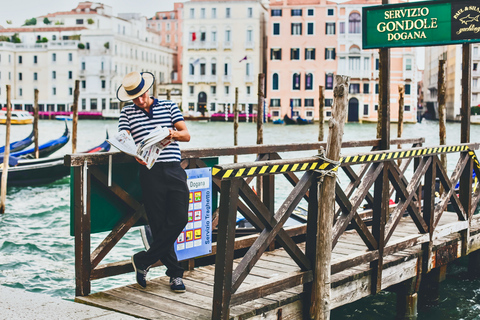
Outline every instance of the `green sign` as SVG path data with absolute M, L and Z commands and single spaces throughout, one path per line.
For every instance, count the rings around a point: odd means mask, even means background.
M 470 42 L 480 42 L 480 2 L 476 0 L 462 1 L 430 1 L 363 7 L 363 49 L 399 47 L 427 46 L 456 44 Z

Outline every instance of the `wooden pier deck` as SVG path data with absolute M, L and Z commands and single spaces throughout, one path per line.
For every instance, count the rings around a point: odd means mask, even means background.
M 186 271 L 184 279 L 187 289 L 185 293 L 177 294 L 170 291 L 167 277 L 161 277 L 149 280 L 146 290 L 135 284 L 89 295 L 76 297 L 75 301 L 147 319 L 211 319 L 215 266 L 205 266 Z M 409 239 L 416 239 L 418 244 L 384 257 L 382 290 L 416 276 L 425 253 L 421 243 L 428 241 L 428 234 L 421 235 L 411 219 L 405 216 L 400 222 L 392 237 L 390 247 Z M 230 307 L 230 319 L 243 319 L 261 317 L 280 319 L 302 319 L 302 299 L 303 285 L 298 285 L 287 290 L 279 292 L 242 304 Z M 248 294 L 250 287 L 269 289 L 269 283 L 275 283 L 277 279 L 283 279 L 301 272 L 299 267 L 282 248 L 264 253 L 236 293 Z M 332 309 L 365 297 L 371 294 L 371 270 L 368 263 L 332 274 L 331 291 L 331 305 Z M 444 212 L 435 232 L 431 258 L 437 268 L 461 256 L 462 250 L 462 234 L 454 231 L 464 228 L 465 222 L 459 222 L 456 212 Z M 338 265 L 369 253 L 356 230 L 351 230 L 343 233 L 332 253 L 332 270 Z M 470 250 L 478 248 L 480 241 L 480 220 L 475 217 L 470 225 Z M 304 244 L 300 244 L 300 249 L 305 250 Z M 234 268 L 239 262 L 238 258 L 234 263 Z

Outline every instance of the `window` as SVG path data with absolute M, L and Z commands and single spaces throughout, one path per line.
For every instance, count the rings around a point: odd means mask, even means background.
M 334 35 L 335 33 L 335 22 L 327 22 L 326 25 L 326 34 L 329 35 Z
M 305 98 L 304 102 L 305 107 L 313 107 L 314 105 L 314 99 L 310 98 Z
M 370 114 L 369 113 L 369 106 L 368 104 L 364 104 L 363 114 L 366 115 Z
M 57 39 L 56 35 L 52 35 L 52 39 L 53 41 L 57 40 Z
M 302 23 L 291 23 L 291 35 L 302 35 Z
M 300 90 L 300 74 L 296 73 L 293 74 L 292 83 L 292 89 L 295 90 Z
M 404 111 L 410 111 L 411 109 L 410 105 L 405 105 L 404 107 Z
M 216 75 L 216 63 L 212 63 L 211 66 L 211 75 Z
M 253 40 L 253 30 L 247 30 L 246 39 L 247 42 L 252 42 Z
M 272 76 L 272 90 L 278 90 L 279 88 L 279 77 L 278 73 L 274 73 Z
M 364 57 L 364 70 L 370 70 L 370 58 L 366 57 Z
M 248 18 L 252 18 L 253 16 L 253 8 L 249 7 L 247 9 L 247 16 Z
M 315 48 L 305 48 L 305 60 L 315 60 Z
M 82 101 L 82 110 L 86 110 L 86 99 L 83 98 Z
M 300 60 L 300 49 L 298 48 L 291 48 L 291 55 L 290 59 L 293 60 Z
M 354 34 L 360 34 L 361 32 L 361 18 L 359 13 L 355 12 L 353 13 L 351 13 L 349 17 L 349 33 Z
M 302 16 L 302 9 L 291 9 L 291 16 Z
M 231 30 L 226 30 L 225 33 L 225 40 L 226 42 L 230 42 L 231 40 Z
M 101 88 L 104 89 L 106 88 L 106 80 L 101 80 Z
M 302 106 L 301 101 L 303 100 L 299 99 L 291 99 L 291 106 L 296 107 L 300 107 Z M 298 111 L 297 114 L 298 116 Z
M 378 94 L 379 92 L 379 84 L 377 84 L 379 83 L 375 84 L 375 94 Z
M 334 9 L 332 8 L 328 8 L 327 11 L 327 16 L 334 16 Z
M 194 93 L 194 86 L 189 86 L 189 91 L 190 95 L 193 95 Z
M 368 94 L 369 92 L 369 85 L 368 83 L 364 83 L 363 86 L 363 92 L 364 94 Z
M 200 63 L 200 75 L 205 75 L 206 73 L 206 64 L 204 63 Z
M 86 80 L 82 80 L 81 86 L 82 84 L 82 89 L 86 89 Z
M 248 95 L 252 94 L 251 93 L 251 86 L 247 86 L 246 89 L 247 96 Z
M 52 79 L 56 79 L 56 71 L 52 71 Z
M 280 23 L 273 23 L 273 35 L 280 35 Z
M 313 74 L 311 73 L 307 73 L 305 76 L 305 90 L 312 90 L 313 88 Z
M 202 31 L 201 33 L 200 31 L 200 41 L 204 42 L 205 40 L 206 42 L 206 32 Z
M 225 16 L 226 18 L 230 18 L 231 16 L 231 8 L 226 8 L 226 12 Z
M 273 107 L 280 107 L 280 99 L 275 98 L 274 100 L 273 97 L 270 101 L 270 106 Z
M 23 89 L 21 88 L 19 88 L 19 96 L 22 96 L 23 94 Z
M 205 17 L 205 8 L 201 8 L 200 11 L 200 18 L 204 19 Z M 168 31 L 168 28 L 167 29 Z
M 477 71 L 478 65 L 478 63 L 473 63 L 473 71 Z
M 335 60 L 335 48 L 325 48 L 325 60 Z
M 351 83 L 349 87 L 349 93 L 354 94 L 356 94 L 360 93 L 360 84 L 356 83 Z
M 52 94 L 55 95 L 56 95 L 56 87 L 53 87 L 52 90 Z
M 333 99 L 327 98 L 329 99 L 325 99 L 325 107 L 331 107 L 333 103 Z
M 189 75 L 194 75 L 194 65 L 195 64 L 191 63 L 189 65 Z
M 374 108 L 375 111 L 378 111 L 378 105 L 375 105 Z
M 21 64 L 22 64 L 22 56 L 18 56 L 18 63 Z
M 38 80 L 38 76 L 37 72 L 34 72 L 33 75 L 33 80 L 36 81 Z
M 36 64 L 38 63 L 38 57 L 35 55 L 33 58 L 33 63 Z
M 307 9 L 307 16 L 314 16 L 314 9 Z
M 327 73 L 325 76 L 325 89 L 331 89 L 329 90 L 333 89 L 333 79 L 334 81 L 333 74 L 331 73 Z
M 73 95 L 73 88 L 71 87 L 69 87 L 69 95 Z
M 22 81 L 23 79 L 22 80 L 23 76 L 22 78 L 22 73 L 18 73 L 18 80 Z
M 271 49 L 271 60 L 281 60 L 281 48 L 276 49 L 272 48 Z
M 212 18 L 216 18 L 217 13 L 216 8 L 212 8 L 211 17 Z
M 375 70 L 379 70 L 379 60 L 378 57 L 375 61 Z
M 86 64 L 87 63 L 83 62 L 81 64 L 81 70 L 85 70 L 86 68 Z
M 76 24 L 79 25 L 84 23 L 83 20 L 84 19 L 76 19 Z
M 217 40 L 216 35 L 216 31 L 212 31 L 211 34 L 211 40 L 212 42 L 216 42 Z
M 90 110 L 97 110 L 97 101 L 96 97 L 95 99 L 91 98 L 93 99 L 90 99 Z
M 271 16 L 282 16 L 282 9 L 272 9 L 271 12 Z
M 52 61 L 55 62 L 56 60 L 56 53 L 52 53 Z
M 210 89 L 211 94 L 214 95 L 216 94 L 216 86 L 211 86 Z
M 360 70 L 360 57 L 349 57 L 349 70 Z
M 229 95 L 229 86 L 225 86 L 225 94 L 228 95 Z
M 326 111 L 325 113 L 326 117 L 331 117 L 331 113 L 333 112 L 330 111 Z
M 307 35 L 313 35 L 314 33 L 314 23 L 312 22 L 308 22 L 307 25 Z
M 411 58 L 407 58 L 405 61 L 405 70 L 407 71 L 411 71 L 412 69 L 412 60 Z
M 102 98 L 102 110 L 105 110 L 106 108 L 106 99 L 104 98 Z
M 224 65 L 224 75 L 229 75 L 229 65 L 230 64 L 226 63 Z
M 195 16 L 195 9 L 194 8 L 190 8 L 190 18 L 192 18 L 192 20 Z
M 410 95 L 411 93 L 411 85 L 409 84 L 405 84 L 405 95 Z
M 345 22 L 339 22 L 339 33 L 341 34 L 345 34 Z

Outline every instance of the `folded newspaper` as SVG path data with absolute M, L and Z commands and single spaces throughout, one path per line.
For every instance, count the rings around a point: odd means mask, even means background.
M 159 126 L 158 126 L 147 135 L 137 146 L 132 136 L 126 130 L 122 130 L 115 134 L 111 139 L 107 139 L 107 142 L 121 151 L 137 158 L 145 162 L 148 169 L 154 166 L 156 160 L 163 149 L 173 141 L 173 140 L 165 138 L 169 135 L 169 129 Z

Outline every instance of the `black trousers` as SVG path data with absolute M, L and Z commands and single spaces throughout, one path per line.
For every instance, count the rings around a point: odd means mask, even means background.
M 182 277 L 184 270 L 179 264 L 174 249 L 174 243 L 177 238 L 185 226 L 188 220 L 189 191 L 186 180 L 187 176 L 184 170 L 180 165 L 180 162 L 161 162 L 155 164 L 149 171 L 145 166 L 141 166 L 140 173 L 140 180 L 143 196 L 143 200 L 150 227 L 152 232 L 153 240 L 148 251 L 142 251 L 135 256 L 140 265 L 149 266 L 160 260 L 167 268 L 166 274 L 171 277 Z

